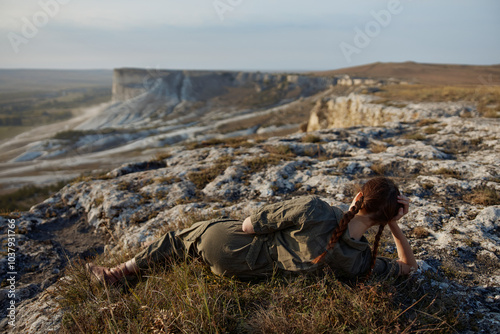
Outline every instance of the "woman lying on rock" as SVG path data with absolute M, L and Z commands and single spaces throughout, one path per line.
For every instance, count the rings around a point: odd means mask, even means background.
M 363 278 L 373 274 L 384 278 L 392 276 L 405 275 L 418 267 L 409 243 L 396 222 L 409 211 L 409 199 L 401 195 L 396 185 L 388 178 L 378 177 L 368 181 L 354 198 L 349 210 L 345 213 L 314 196 L 303 197 L 265 206 L 243 221 L 229 220 L 214 220 L 195 223 L 192 227 L 179 231 L 173 231 L 156 240 L 132 259 L 113 268 L 100 267 L 91 263 L 87 264 L 87 270 L 97 277 L 104 284 L 114 284 L 126 276 L 134 275 L 155 265 L 169 265 L 173 262 L 184 260 L 188 255 L 200 258 L 217 274 L 237 277 L 241 279 L 249 279 L 270 276 L 274 271 L 297 272 L 311 272 L 320 271 L 326 267 L 331 268 L 337 277 L 350 279 Z M 383 229 L 387 224 L 390 229 L 397 247 L 399 259 L 395 260 L 376 256 Z M 371 226 L 378 226 L 372 253 L 367 239 L 363 235 Z

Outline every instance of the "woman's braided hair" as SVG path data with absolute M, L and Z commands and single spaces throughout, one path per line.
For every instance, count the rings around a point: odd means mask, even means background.
M 327 246 L 325 251 L 311 262 L 315 264 L 322 260 L 326 255 L 328 250 L 332 249 L 343 234 L 347 228 L 350 221 L 359 211 L 363 207 L 364 195 L 359 200 L 355 202 L 355 205 L 350 208 L 349 211 L 345 212 L 337 227 L 334 231 Z
M 370 270 L 368 273 L 369 276 L 375 265 L 380 241 L 385 225 L 398 214 L 399 209 L 402 205 L 398 203 L 397 198 L 400 193 L 398 188 L 393 181 L 385 177 L 375 177 L 364 184 L 361 190 L 362 196 L 343 216 L 337 227 L 334 231 L 324 252 L 312 261 L 315 264 L 322 260 L 327 253 L 328 250 L 332 249 L 348 227 L 348 224 L 355 215 L 362 209 L 370 218 L 379 228 L 374 240 Z

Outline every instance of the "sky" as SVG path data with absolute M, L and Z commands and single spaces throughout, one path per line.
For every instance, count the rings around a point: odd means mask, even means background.
M 464 64 L 500 64 L 500 0 L 240 0 L 11 0 L 0 0 L 0 68 L 95 69 L 109 69 L 125 67 L 176 69 L 291 71 L 329 70 L 377 62 L 405 62 Z

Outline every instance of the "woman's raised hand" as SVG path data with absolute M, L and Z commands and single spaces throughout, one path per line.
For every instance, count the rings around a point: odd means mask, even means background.
M 408 213 L 409 209 L 409 204 L 410 200 L 406 196 L 400 195 L 398 198 L 398 202 L 404 206 L 399 209 L 398 213 L 388 224 L 393 236 L 396 245 L 399 258 L 398 263 L 400 264 L 400 268 L 399 275 L 405 274 L 403 275 L 409 274 L 413 270 L 418 269 L 418 265 L 415 258 L 411 247 L 407 239 L 403 233 L 398 225 L 397 221 L 402 217 Z
M 393 223 L 397 223 L 398 220 L 408 213 L 409 209 L 409 202 L 410 202 L 409 198 L 403 195 L 399 195 L 398 198 L 398 203 L 402 204 L 404 206 L 403 207 L 399 209 L 398 213 L 389 223 L 389 224 Z

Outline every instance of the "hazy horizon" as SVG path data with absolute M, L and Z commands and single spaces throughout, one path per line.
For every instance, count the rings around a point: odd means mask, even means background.
M 373 64 L 376 63 L 401 63 L 412 62 L 420 64 L 441 65 L 473 66 L 500 66 L 500 62 L 492 64 L 476 64 L 454 63 L 422 63 L 409 60 L 404 62 L 376 62 L 338 68 L 327 68 L 318 70 L 302 69 L 280 70 L 242 69 L 220 69 L 216 68 L 212 69 L 196 68 L 154 68 L 157 70 L 174 70 L 197 71 L 229 71 L 255 72 L 260 71 L 271 72 L 295 72 L 300 73 L 314 71 L 322 71 L 337 70 L 347 68 Z M 149 69 L 146 67 L 138 67 L 124 66 L 126 67 L 102 68 L 6 68 L 0 67 L 0 71 L 6 70 L 19 71 L 24 71 L 22 70 L 31 71 L 105 71 L 113 71 L 117 69 Z

